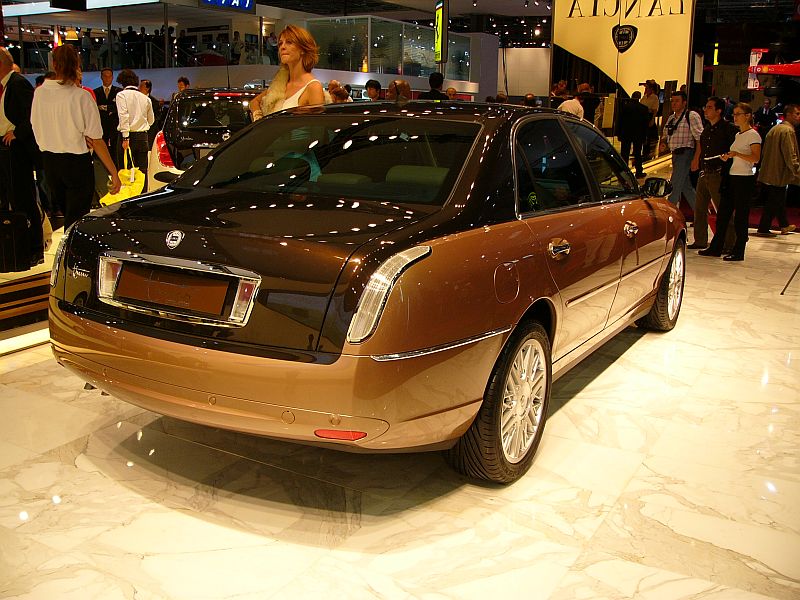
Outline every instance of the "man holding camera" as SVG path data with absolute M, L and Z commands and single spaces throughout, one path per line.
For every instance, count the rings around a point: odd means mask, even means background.
M 702 121 L 699 114 L 687 108 L 687 98 L 684 92 L 677 91 L 672 93 L 670 101 L 672 112 L 666 123 L 661 141 L 661 154 L 667 151 L 667 145 L 672 154 L 672 171 L 671 182 L 673 189 L 668 200 L 678 206 L 682 194 L 685 198 L 694 211 L 696 194 L 690 180 L 690 171 L 697 171 L 699 167 L 700 154 L 701 148 L 700 141 L 703 129 Z

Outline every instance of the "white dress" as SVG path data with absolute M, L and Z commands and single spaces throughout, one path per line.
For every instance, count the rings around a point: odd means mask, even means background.
M 288 98 L 284 100 L 280 110 L 297 107 L 301 96 L 309 84 L 319 80 L 313 79 L 308 82 L 294 94 Z

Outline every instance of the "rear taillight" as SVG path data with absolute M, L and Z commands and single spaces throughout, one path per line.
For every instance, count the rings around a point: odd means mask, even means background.
M 163 131 L 159 131 L 156 136 L 155 141 L 159 161 L 162 166 L 172 168 L 176 168 L 168 149 L 164 136 Z

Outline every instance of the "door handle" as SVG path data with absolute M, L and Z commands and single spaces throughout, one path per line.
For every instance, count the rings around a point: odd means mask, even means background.
M 551 256 L 551 257 L 555 258 L 559 256 L 564 256 L 569 255 L 571 248 L 570 243 L 564 239 L 550 241 L 548 245 L 548 250 Z
M 638 232 L 638 225 L 634 222 L 630 221 L 626 221 L 623 229 L 625 234 L 629 238 L 633 238 Z

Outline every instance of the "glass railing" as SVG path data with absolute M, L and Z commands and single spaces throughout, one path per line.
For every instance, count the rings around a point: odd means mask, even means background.
M 319 68 L 338 70 L 425 77 L 440 69 L 434 58 L 434 32 L 432 28 L 370 16 L 358 17 L 308 19 L 307 26 L 320 48 Z M 449 36 L 448 55 L 445 77 L 449 79 L 470 81 L 470 37 L 450 32 Z

